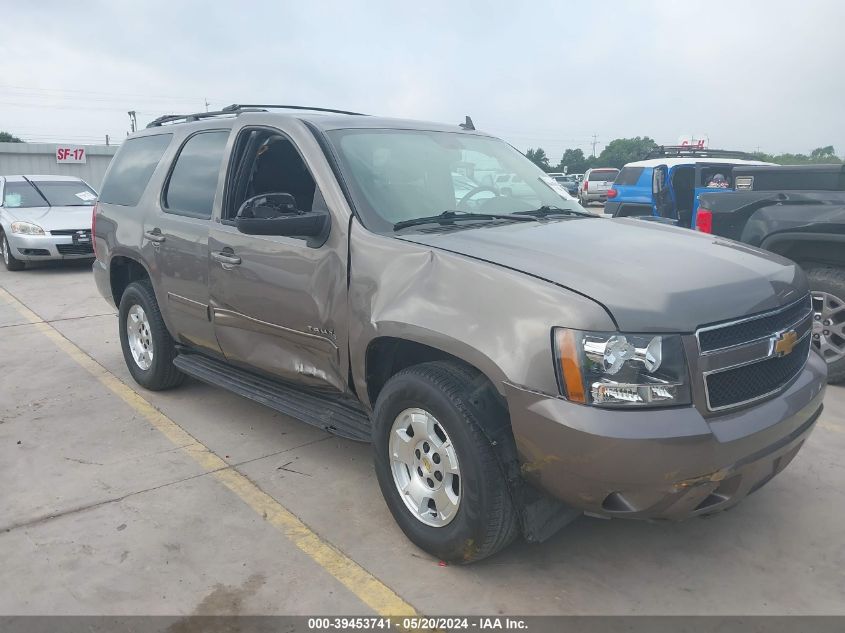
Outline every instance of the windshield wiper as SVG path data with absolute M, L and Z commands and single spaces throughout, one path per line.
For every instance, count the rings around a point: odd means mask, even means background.
M 38 187 L 35 183 L 25 176 L 23 176 L 24 180 L 30 184 L 44 201 L 48 207 L 52 206 L 49 201 L 43 193 Z
M 398 222 L 394 225 L 393 230 L 396 231 L 413 226 L 432 223 L 449 224 L 459 220 L 483 220 L 504 219 L 522 221 L 531 221 L 535 218 L 523 215 L 509 214 L 483 213 L 476 213 L 451 210 L 447 210 L 437 215 L 415 218 Z
M 569 215 L 581 217 L 597 217 L 597 216 L 589 212 L 547 205 L 543 205 L 536 209 L 525 211 L 518 211 L 514 214 L 529 216 L 537 218 L 559 215 Z

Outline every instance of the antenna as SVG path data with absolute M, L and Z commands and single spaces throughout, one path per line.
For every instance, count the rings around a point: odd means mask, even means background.
M 468 115 L 466 116 L 465 117 L 465 122 L 458 125 L 463 129 L 466 130 L 474 130 L 476 129 L 470 116 Z

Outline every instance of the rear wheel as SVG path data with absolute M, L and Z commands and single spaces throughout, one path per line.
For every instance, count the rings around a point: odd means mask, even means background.
M 482 424 L 501 411 L 490 386 L 482 376 L 470 369 L 451 362 L 430 362 L 405 369 L 389 380 L 380 393 L 375 407 L 373 435 L 377 478 L 388 507 L 406 536 L 423 550 L 443 560 L 466 563 L 492 555 L 510 543 L 517 534 L 518 523 L 508 484 L 499 461 L 482 429 Z
M 173 340 L 166 328 L 149 280 L 131 282 L 120 299 L 119 316 L 120 340 L 125 361 L 129 370 L 136 382 L 149 390 L 163 390 L 175 387 L 182 383 L 184 376 L 172 363 L 177 353 Z
M 12 271 L 19 271 L 25 268 L 25 262 L 16 259 L 13 255 L 5 233 L 0 232 L 0 251 L 2 251 L 2 259 L 7 270 Z
M 828 266 L 814 266 L 805 268 L 809 280 L 813 302 L 814 315 L 813 328 L 813 345 L 828 364 L 828 382 L 835 383 L 845 381 L 845 269 Z

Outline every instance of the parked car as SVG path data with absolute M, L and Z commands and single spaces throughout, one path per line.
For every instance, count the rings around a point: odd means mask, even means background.
M 553 178 L 564 187 L 571 196 L 576 197 L 578 196 L 579 182 L 575 176 L 571 175 L 558 175 Z
M 731 507 L 783 469 L 802 447 L 822 409 L 827 365 L 808 345 L 812 314 L 806 278 L 794 263 L 754 249 L 726 247 L 710 236 L 657 223 L 596 217 L 556 190 L 542 171 L 505 142 L 472 129 L 338 113 L 232 106 L 220 112 L 163 117 L 125 141 L 111 163 L 94 216 L 94 277 L 101 294 L 118 308 L 119 340 L 128 369 L 138 385 L 155 390 L 177 387 L 186 374 L 242 395 L 343 437 L 372 442 L 376 476 L 390 512 L 412 542 L 442 560 L 468 562 L 492 555 L 521 534 L 531 541 L 543 540 L 583 512 L 606 517 L 673 519 L 709 514 Z M 458 162 L 486 174 L 517 175 L 530 194 L 518 197 L 496 192 L 467 212 L 468 196 L 458 199 L 450 176 Z
M 829 382 L 845 382 L 845 165 L 772 166 L 735 167 L 731 176 L 737 191 L 704 192 L 700 194 L 693 223 L 699 231 L 732 239 L 779 254 L 800 264 L 808 278 L 813 300 L 814 316 L 812 335 L 812 343 L 829 365 Z
M 50 175 L 0 176 L 0 249 L 5 267 L 10 271 L 22 270 L 27 262 L 34 261 L 93 258 L 90 226 L 92 209 L 98 195 L 89 185 L 79 178 Z
M 594 168 L 587 170 L 580 185 L 578 193 L 579 200 L 583 206 L 587 206 L 592 202 L 605 202 L 607 199 L 607 193 L 620 170 L 613 168 Z
M 695 212 L 698 194 L 708 190 L 719 190 L 732 188 L 732 170 L 736 167 L 770 164 L 752 158 L 745 153 L 727 150 L 696 149 L 684 146 L 658 147 L 647 159 L 626 164 L 617 176 L 613 185 L 607 192 L 607 201 L 604 212 L 617 217 L 647 216 L 664 217 L 677 217 L 683 225 L 690 226 Z M 725 180 L 722 187 L 708 187 L 719 175 Z

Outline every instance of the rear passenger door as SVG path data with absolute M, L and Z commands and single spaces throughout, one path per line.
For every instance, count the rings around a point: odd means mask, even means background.
M 148 261 L 154 261 L 158 281 L 157 296 L 172 335 L 179 341 L 213 352 L 219 351 L 209 313 L 208 284 L 209 256 L 208 244 L 209 228 L 229 130 L 205 130 L 195 133 L 185 139 L 178 151 L 162 187 L 160 202 L 155 212 L 147 215 L 144 228 L 145 248 L 153 252 Z
M 654 215 L 660 217 L 667 217 L 671 218 L 675 217 L 669 181 L 668 168 L 665 164 L 654 167 L 652 179 L 652 192 L 654 208 Z

